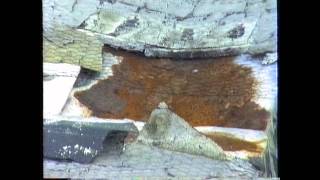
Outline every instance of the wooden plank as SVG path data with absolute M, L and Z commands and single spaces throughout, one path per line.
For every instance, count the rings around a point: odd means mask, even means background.
M 43 54 L 45 62 L 58 63 L 67 63 L 72 64 L 79 65 L 88 69 L 96 71 L 101 71 L 102 65 L 102 49 L 103 45 L 92 33 L 84 31 L 72 29 L 72 28 L 62 25 L 55 24 L 55 25 L 49 28 L 44 30 L 43 47 Z
M 60 64 L 44 63 L 43 66 L 44 79 L 43 84 L 43 113 L 45 116 L 50 115 L 55 115 L 60 113 L 64 106 L 71 90 L 73 86 L 80 71 L 80 67 L 75 65 L 65 64 Z
M 45 117 L 45 120 L 43 128 L 43 132 L 44 142 L 43 140 L 44 157 L 57 159 L 64 160 L 70 160 L 82 163 L 90 163 L 95 157 L 101 153 L 106 146 L 110 146 L 110 144 L 104 142 L 108 135 L 114 138 L 120 138 L 117 142 L 123 144 L 124 140 L 128 133 L 138 133 L 137 129 L 132 122 L 110 121 L 106 121 L 96 118 L 92 118 L 84 119 L 80 117 L 73 117 L 53 116 L 51 117 Z

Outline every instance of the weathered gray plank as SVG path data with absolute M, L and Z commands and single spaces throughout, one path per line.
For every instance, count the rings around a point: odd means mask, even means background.
M 241 1 L 237 0 L 218 0 L 214 1 L 206 0 L 190 0 L 186 1 L 174 0 L 153 1 L 147 0 L 120 0 L 116 1 L 86 0 L 80 1 L 48 0 L 44 0 L 44 27 L 50 27 L 54 21 L 75 28 L 85 29 L 96 34 L 103 43 L 129 50 L 144 52 L 146 56 L 177 57 L 191 58 L 194 57 L 204 57 L 221 56 L 244 53 L 250 53 L 254 54 L 277 50 L 277 5 L 276 0 L 245 0 Z
M 92 33 L 84 32 L 80 30 L 73 29 L 67 26 L 59 24 L 55 24 L 49 28 L 44 30 L 43 37 L 43 52 L 44 62 L 59 63 L 66 63 L 79 65 L 86 68 L 96 71 L 101 71 L 102 65 L 102 49 L 103 45 Z
M 240 177 L 243 178 L 254 178 L 259 176 L 259 171 L 255 170 L 249 162 L 242 160 L 222 161 L 214 160 L 209 158 L 171 151 L 166 150 L 140 144 L 134 144 L 132 145 L 127 145 L 124 152 L 120 154 L 113 151 L 106 152 L 97 157 L 91 164 L 83 164 L 53 161 L 49 160 L 44 160 L 44 177 L 59 178 L 91 178 L 124 179 L 131 179 L 137 177 L 151 179 L 169 179 L 173 178 L 196 179 L 200 179 L 231 178 L 235 179 Z
M 88 118 L 84 119 L 80 117 L 71 117 L 56 116 L 54 117 L 45 117 L 44 122 L 43 133 L 43 137 L 44 157 L 56 159 L 71 160 L 82 163 L 90 163 L 105 147 L 110 145 L 108 144 L 104 144 L 106 138 L 113 134 L 113 139 L 117 136 L 121 136 L 123 138 L 118 141 L 123 144 L 125 136 L 129 133 L 139 133 L 133 123 L 129 122 L 112 121 L 108 121 L 96 118 Z

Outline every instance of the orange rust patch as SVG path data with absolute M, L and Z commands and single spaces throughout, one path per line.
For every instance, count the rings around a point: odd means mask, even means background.
M 211 133 L 213 134 L 205 135 L 210 138 L 214 141 L 225 151 L 239 151 L 243 150 L 248 151 L 252 153 L 256 153 L 259 154 L 263 152 L 263 148 L 252 142 L 248 142 L 240 139 L 229 137 L 224 136 L 218 133 Z
M 213 59 L 182 60 L 156 59 L 149 58 L 129 52 L 117 50 L 105 47 L 104 50 L 114 55 L 123 57 L 122 63 L 112 66 L 113 74 L 114 75 L 105 80 L 101 80 L 95 85 L 88 90 L 75 93 L 75 97 L 92 111 L 92 115 L 103 118 L 129 118 L 134 120 L 147 121 L 152 110 L 163 100 L 173 111 L 183 118 L 193 126 L 212 126 L 233 127 L 262 130 L 265 129 L 269 113 L 251 101 L 255 92 L 255 86 L 256 82 L 252 75 L 251 69 L 235 64 L 232 57 Z

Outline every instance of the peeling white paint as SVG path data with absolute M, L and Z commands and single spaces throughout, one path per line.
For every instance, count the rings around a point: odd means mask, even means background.
M 80 71 L 80 66 L 78 66 L 67 64 L 59 63 L 61 64 L 47 63 L 43 63 L 43 72 L 49 75 L 49 76 L 53 76 L 53 79 L 46 81 L 44 79 L 43 86 L 43 114 L 46 115 L 56 115 L 60 113 L 62 109 L 65 104 L 78 75 Z
M 277 70 L 277 62 L 274 63 L 269 65 L 263 65 L 258 59 L 254 59 L 248 55 L 240 55 L 242 56 L 237 56 L 236 60 L 235 58 L 235 63 L 242 65 L 246 67 L 250 67 L 253 71 L 253 75 L 258 82 L 257 87 L 256 86 L 257 91 L 255 95 L 254 96 L 253 101 L 260 105 L 261 107 L 267 109 L 265 110 L 271 111 L 277 96 L 278 87 L 278 83 L 277 81 L 278 77 Z
M 63 149 L 66 150 L 72 147 L 70 146 L 63 146 Z
M 91 154 L 91 148 L 90 147 L 88 148 L 84 148 L 84 153 L 85 155 L 90 154 Z

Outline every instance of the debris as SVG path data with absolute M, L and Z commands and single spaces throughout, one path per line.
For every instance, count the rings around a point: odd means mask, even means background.
M 152 112 L 148 122 L 144 126 L 137 139 L 137 143 L 140 143 L 157 146 L 165 149 L 193 154 L 206 156 L 215 159 L 221 160 L 225 160 L 226 157 L 221 147 L 219 147 L 216 143 L 200 133 L 189 125 L 187 122 L 167 108 L 165 108 L 164 101 L 158 105 L 162 108 L 157 108 Z
M 266 65 L 275 63 L 276 61 L 277 63 L 278 57 L 277 53 L 267 53 L 263 59 L 262 64 Z

